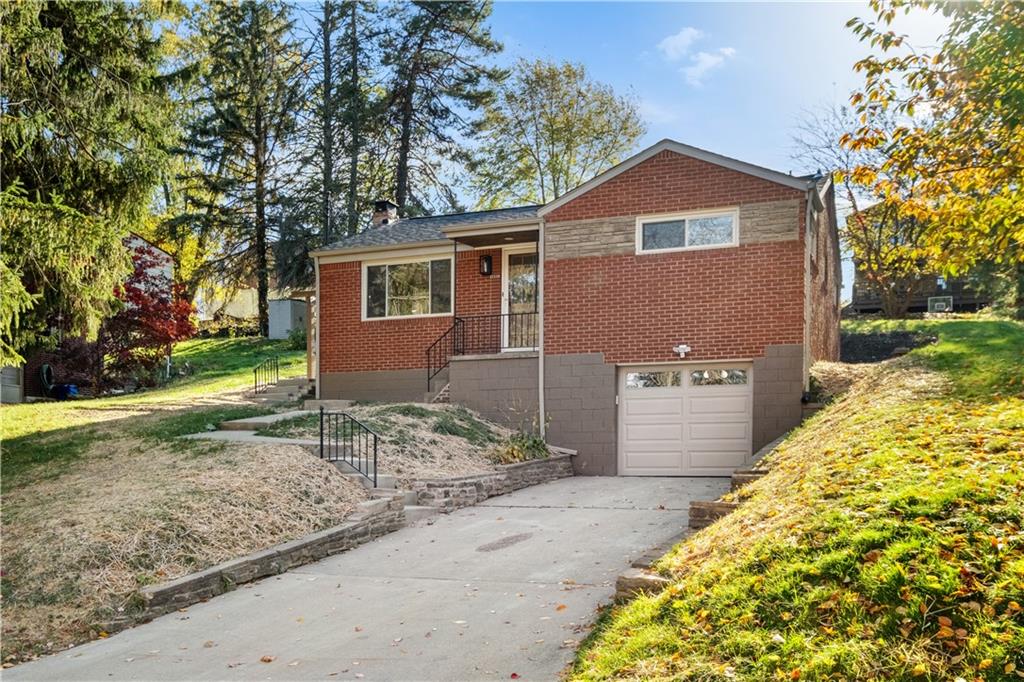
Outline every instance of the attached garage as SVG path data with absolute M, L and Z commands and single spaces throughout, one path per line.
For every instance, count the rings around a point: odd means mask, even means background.
M 689 364 L 619 367 L 618 388 L 619 418 L 618 469 L 619 475 L 647 475 L 728 476 L 734 469 L 750 464 L 752 425 L 752 368 L 750 363 L 717 363 L 704 365 Z

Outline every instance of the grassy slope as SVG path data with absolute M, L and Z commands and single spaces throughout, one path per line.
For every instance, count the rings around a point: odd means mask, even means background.
M 675 580 L 668 590 L 609 612 L 578 655 L 573 678 L 700 679 L 1017 679 L 1024 668 L 1024 385 L 1024 326 L 1010 322 L 957 320 L 947 322 L 859 323 L 860 329 L 906 325 L 938 334 L 939 342 L 892 363 L 886 363 L 788 439 L 770 460 L 771 473 L 743 490 L 741 509 L 676 547 L 658 566 Z
M 2 650 L 4 660 L 19 660 L 95 636 L 124 608 L 130 609 L 138 586 L 169 578 L 337 523 L 363 492 L 328 465 L 297 449 L 252 448 L 212 442 L 175 440 L 177 436 L 202 430 L 206 424 L 270 411 L 238 402 L 237 391 L 249 387 L 252 366 L 265 357 L 280 356 L 282 376 L 301 375 L 305 370 L 304 352 L 287 351 L 284 343 L 242 338 L 197 340 L 178 345 L 176 357 L 191 362 L 196 372 L 166 387 L 123 397 L 2 407 L 3 569 L 1 581 L 4 607 Z
M 248 338 L 230 339 L 198 339 L 179 344 L 175 350 L 176 361 L 190 363 L 195 373 L 163 387 L 126 396 L 61 402 L 46 402 L 4 406 L 0 411 L 0 433 L 4 490 L 43 468 L 58 470 L 81 455 L 93 443 L 104 438 L 111 430 L 135 428 L 134 419 L 168 409 L 190 409 L 192 416 L 187 418 L 199 424 L 192 431 L 200 430 L 206 422 L 254 415 L 263 411 L 252 407 L 200 407 L 218 394 L 248 388 L 252 379 L 252 367 L 265 358 L 276 355 L 281 359 L 281 376 L 303 375 L 305 368 L 305 352 L 288 350 L 287 342 Z

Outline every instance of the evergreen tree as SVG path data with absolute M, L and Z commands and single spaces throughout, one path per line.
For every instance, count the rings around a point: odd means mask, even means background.
M 428 208 L 428 192 L 437 192 L 448 207 L 456 206 L 456 197 L 440 178 L 440 161 L 461 157 L 459 135 L 470 132 L 471 122 L 464 113 L 486 105 L 493 97 L 493 83 L 504 78 L 504 72 L 484 63 L 485 58 L 500 51 L 502 46 L 492 38 L 485 22 L 491 11 L 491 2 L 444 1 L 440 2 L 419 1 L 398 7 L 394 36 L 387 44 L 385 63 L 392 71 L 387 104 L 387 114 L 394 138 L 395 200 L 401 215 L 420 213 Z
M 307 65 L 309 77 L 305 85 L 298 134 L 294 143 L 296 181 L 288 196 L 279 238 L 274 248 L 278 281 L 287 286 L 309 286 L 314 278 L 308 251 L 357 231 L 367 215 L 370 204 L 381 191 L 367 180 L 378 176 L 368 170 L 376 166 L 375 161 L 367 152 L 367 145 L 379 132 L 379 105 L 373 97 L 373 80 L 380 75 L 380 55 L 375 46 L 380 32 L 380 23 L 376 5 L 360 0 L 326 0 L 318 7 Z
M 217 265 L 225 282 L 237 282 L 253 277 L 256 282 L 260 334 L 267 335 L 269 328 L 268 301 L 269 285 L 269 241 L 282 218 L 281 198 L 287 171 L 280 156 L 294 131 L 301 90 L 298 83 L 304 61 L 292 34 L 293 25 L 289 6 L 279 2 L 248 2 L 214 5 L 199 15 L 196 30 L 208 58 L 202 78 L 202 113 L 192 125 L 188 151 L 202 162 L 201 184 L 212 203 L 205 219 L 215 221 L 223 244 Z
M 182 8 L 173 3 L 104 2 L 17 2 L 0 5 L 3 40 L 0 46 L 0 185 L 3 189 L 0 228 L 3 301 L 0 305 L 0 363 L 18 362 L 23 351 L 39 341 L 48 328 L 71 334 L 85 333 L 112 302 L 114 289 L 130 271 L 130 261 L 121 239 L 145 217 L 154 189 L 168 161 L 168 149 L 173 132 L 170 91 L 178 76 L 167 69 L 170 46 L 159 29 L 172 27 Z

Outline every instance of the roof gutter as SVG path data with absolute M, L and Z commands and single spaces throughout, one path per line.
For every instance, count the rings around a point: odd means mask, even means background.
M 395 244 L 380 245 L 332 249 L 321 249 L 309 252 L 309 256 L 315 258 L 331 255 L 345 255 L 361 253 L 368 253 L 381 252 L 438 246 L 449 246 L 451 242 L 447 239 L 435 240 L 415 242 L 407 242 Z

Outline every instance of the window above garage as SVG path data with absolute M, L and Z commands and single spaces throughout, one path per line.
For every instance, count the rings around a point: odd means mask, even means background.
M 735 208 L 705 212 L 641 217 L 637 218 L 636 237 L 636 253 L 641 254 L 728 247 L 738 245 L 738 212 Z

